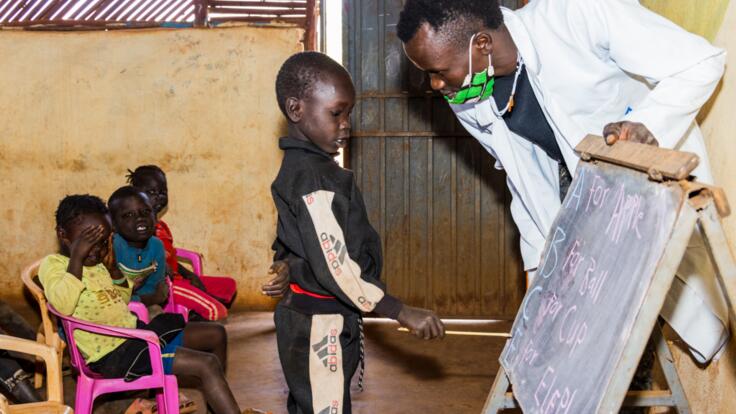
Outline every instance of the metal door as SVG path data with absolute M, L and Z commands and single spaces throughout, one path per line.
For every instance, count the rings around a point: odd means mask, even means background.
M 347 165 L 353 169 L 365 199 L 371 221 L 382 237 L 385 263 L 382 279 L 387 283 L 389 291 L 409 304 L 434 309 L 443 316 L 513 319 L 522 298 L 525 282 L 518 246 L 518 234 L 508 209 L 510 199 L 503 172 L 493 169 L 494 160 L 456 121 L 446 102 L 430 90 L 426 75 L 416 70 L 405 57 L 400 40 L 396 37 L 395 28 L 403 2 L 399 0 L 344 0 L 345 43 L 346 63 L 355 83 L 358 99 L 353 115 L 353 133 Z M 506 6 L 517 7 L 516 1 L 506 2 Z

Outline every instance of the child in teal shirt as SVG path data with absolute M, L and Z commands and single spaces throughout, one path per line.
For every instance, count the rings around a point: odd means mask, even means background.
M 108 203 L 115 233 L 113 237 L 113 248 L 118 268 L 131 282 L 135 286 L 130 300 L 143 302 L 146 306 L 163 305 L 168 298 L 168 287 L 165 280 L 165 275 L 166 258 L 163 244 L 158 238 L 154 237 L 156 218 L 155 213 L 148 198 L 145 194 L 131 186 L 124 186 L 115 191 L 109 198 Z

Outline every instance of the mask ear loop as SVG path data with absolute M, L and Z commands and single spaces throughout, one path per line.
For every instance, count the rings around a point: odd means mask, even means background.
M 490 52 L 488 55 L 488 65 L 487 72 L 489 77 L 491 77 L 495 75 L 495 69 L 492 64 L 492 55 Z
M 473 42 L 478 33 L 472 35 L 469 43 L 468 58 L 469 67 L 467 76 L 469 76 L 471 80 L 474 74 L 472 68 L 472 48 Z M 495 69 L 492 64 L 492 55 L 490 52 L 488 55 L 488 66 L 487 71 L 489 77 L 494 76 L 495 72 Z
M 468 73 L 466 77 L 466 82 L 464 82 L 468 84 L 472 83 L 473 76 L 474 74 L 472 68 L 472 47 L 474 39 L 477 36 L 474 33 L 471 37 L 469 44 L 468 53 L 468 62 L 469 66 Z

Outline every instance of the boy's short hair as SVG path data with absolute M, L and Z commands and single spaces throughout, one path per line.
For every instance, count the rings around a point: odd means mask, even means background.
M 342 74 L 351 77 L 344 67 L 325 54 L 318 52 L 308 51 L 294 54 L 283 63 L 277 75 L 275 88 L 279 107 L 284 115 L 287 116 L 285 104 L 288 98 L 293 97 L 299 99 L 303 99 L 311 95 L 315 83 L 327 75 Z
M 138 167 L 132 171 L 129 169 L 127 170 L 129 174 L 126 175 L 126 182 L 130 184 L 135 187 L 139 187 L 142 185 L 144 177 L 148 177 L 152 174 L 157 173 L 161 174 L 165 179 L 166 175 L 163 170 L 159 167 L 155 165 L 143 165 Z
M 99 197 L 92 195 L 86 194 L 84 195 L 68 195 L 61 200 L 55 213 L 56 224 L 57 228 L 66 228 L 66 226 L 82 215 L 87 214 L 99 214 L 104 215 L 108 214 L 108 209 L 103 201 Z
M 407 0 L 399 16 L 397 27 L 397 35 L 403 43 L 407 43 L 414 37 L 421 26 L 426 23 L 436 32 L 457 46 L 467 46 L 470 38 L 477 30 L 481 29 L 480 24 L 491 30 L 498 29 L 503 23 L 503 17 L 498 0 Z
M 108 200 L 108 207 L 111 213 L 114 215 L 117 208 L 117 204 L 122 200 L 126 198 L 133 197 L 140 197 L 144 199 L 144 200 L 148 200 L 148 197 L 140 190 L 132 186 L 128 185 L 119 188 L 112 194 Z

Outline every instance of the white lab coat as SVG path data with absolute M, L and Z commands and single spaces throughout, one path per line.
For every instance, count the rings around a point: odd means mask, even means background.
M 702 182 L 711 183 L 712 177 L 702 134 L 693 119 L 714 90 L 724 71 L 725 52 L 641 6 L 636 0 L 534 0 L 518 11 L 503 10 L 505 23 L 525 63 L 531 85 L 553 131 L 569 170 L 574 172 L 579 160 L 573 148 L 589 133 L 600 134 L 607 123 L 623 120 L 642 122 L 653 133 L 662 147 L 694 152 L 700 156 L 700 164 L 693 174 Z M 512 195 L 511 212 L 521 234 L 521 251 L 525 269 L 533 271 L 538 265 L 547 235 L 560 207 L 558 165 L 542 149 L 510 131 L 503 120 L 495 115 L 493 98 L 475 104 L 451 105 L 463 126 L 481 143 L 496 160 L 496 167 L 505 170 Z M 710 360 L 725 343 L 727 336 L 727 308 L 714 279 L 699 236 L 690 243 L 701 252 L 694 255 L 690 249 L 661 313 L 694 351 L 695 358 L 702 362 Z

